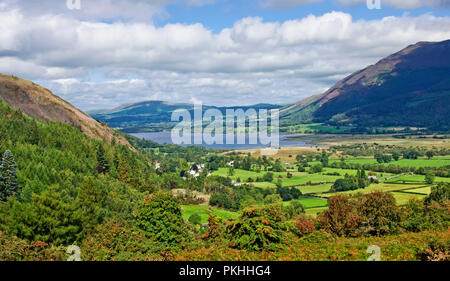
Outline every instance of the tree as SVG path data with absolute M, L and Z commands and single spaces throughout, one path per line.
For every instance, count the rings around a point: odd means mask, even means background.
M 357 171 L 357 175 L 356 177 L 358 188 L 365 188 L 367 185 L 367 179 L 364 168 L 362 169 Z
M 92 232 L 96 225 L 102 222 L 101 221 L 100 211 L 101 207 L 101 195 L 99 190 L 95 182 L 93 177 L 85 177 L 78 192 L 78 196 L 75 203 L 77 209 L 75 213 L 75 217 L 80 221 L 82 230 L 82 234 L 85 235 Z
M 401 220 L 399 207 L 398 209 L 395 199 L 391 193 L 375 191 L 358 197 L 357 211 L 358 215 L 362 217 L 363 227 L 365 233 L 373 235 L 382 235 L 394 233 L 399 230 L 399 224 Z
M 7 201 L 8 196 L 15 196 L 19 199 L 19 187 L 17 177 L 16 167 L 16 163 L 12 154 L 10 150 L 6 150 L 3 155 L 2 160 L 0 166 L 0 201 Z
M 430 205 L 433 201 L 437 202 L 441 204 L 446 201 L 450 199 L 450 183 L 438 183 L 437 186 L 433 186 L 431 189 L 431 193 L 425 199 L 425 204 Z
M 128 165 L 126 160 L 124 156 L 122 155 L 120 158 L 120 160 L 118 166 L 119 173 L 118 178 L 119 180 L 125 183 L 129 183 L 128 170 Z
M 323 168 L 322 164 L 320 163 L 318 164 L 317 164 L 311 167 L 310 171 L 313 173 L 318 173 L 322 172 Z
M 396 161 L 398 161 L 400 157 L 400 153 L 398 151 L 394 151 L 392 154 L 392 158 Z
M 234 167 L 232 166 L 231 165 L 228 169 L 228 176 L 230 176 L 230 177 L 234 175 Z
M 102 144 L 99 144 L 97 151 L 97 163 L 98 163 L 96 168 L 97 168 L 98 173 L 102 173 L 104 174 L 108 172 L 110 168 L 110 165 L 108 161 L 105 157 L 105 151 Z
M 268 171 L 265 175 L 264 173 L 263 180 L 266 182 L 272 182 L 273 180 L 273 173 L 269 172 Z
M 52 185 L 40 195 L 33 194 L 32 203 L 28 204 L 15 201 L 10 213 L 10 224 L 9 228 L 12 234 L 30 241 L 40 241 L 50 243 L 69 245 L 75 241 L 80 229 L 77 222 L 74 217 L 74 205 L 63 201 L 57 185 Z
M 382 153 L 378 152 L 376 152 L 374 156 L 374 157 L 377 161 L 378 163 L 382 163 L 384 162 L 383 155 Z
M 137 225 L 147 236 L 168 246 L 179 246 L 188 239 L 187 233 L 185 229 L 184 221 L 182 217 L 182 211 L 178 200 L 169 193 L 160 191 L 147 196 L 144 200 L 140 209 L 137 220 Z
M 322 166 L 327 167 L 325 166 L 329 166 L 328 165 L 329 160 L 328 155 L 325 150 L 323 150 L 321 156 L 321 160 Z
M 428 171 L 425 176 L 425 182 L 428 184 L 433 184 L 434 180 L 435 180 L 435 176 L 433 172 L 432 171 Z
M 319 228 L 324 230 L 328 232 L 336 234 L 340 236 L 350 236 L 357 235 L 357 231 L 361 223 L 362 219 L 356 212 L 356 205 L 350 199 L 348 195 L 339 194 L 329 198 L 328 203 L 329 208 L 318 216 L 317 221 Z
M 430 159 L 434 157 L 434 152 L 430 150 L 425 153 L 428 159 Z

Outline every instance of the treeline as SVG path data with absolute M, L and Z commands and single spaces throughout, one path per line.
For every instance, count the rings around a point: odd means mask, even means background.
M 419 157 L 428 157 L 427 152 L 430 153 L 431 151 L 431 157 L 436 156 L 443 156 L 450 155 L 450 149 L 446 148 L 438 148 L 416 147 L 401 147 L 393 145 L 381 145 L 376 143 L 372 144 L 366 143 L 361 144 L 341 145 L 335 145 L 330 147 L 330 151 L 334 152 L 339 151 L 344 155 L 349 155 L 354 157 L 367 156 L 372 156 L 381 154 L 398 155 L 397 161 L 401 156 L 405 159 L 416 159 Z

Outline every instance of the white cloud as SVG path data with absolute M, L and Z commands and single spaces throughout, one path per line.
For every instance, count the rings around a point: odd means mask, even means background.
M 79 20 L 59 15 L 25 16 L 20 10 L 0 10 L 0 72 L 24 77 L 42 83 L 72 103 L 85 109 L 116 106 L 120 104 L 148 99 L 159 99 L 177 101 L 201 100 L 208 104 L 249 104 L 261 102 L 287 103 L 296 101 L 304 97 L 319 93 L 343 77 L 417 41 L 438 41 L 450 39 L 450 19 L 425 15 L 418 17 L 388 17 L 378 20 L 355 20 L 347 13 L 333 12 L 318 16 L 310 15 L 300 19 L 281 22 L 265 22 L 260 18 L 245 18 L 238 21 L 232 26 L 215 33 L 200 24 L 168 24 L 158 28 L 150 23 L 128 22 L 105 23 Z
M 450 0 L 380 0 L 382 6 L 386 5 L 387 6 L 402 9 L 414 9 L 422 7 L 429 7 L 437 9 L 450 8 Z M 283 8 L 289 8 L 301 5 L 314 4 L 314 3 L 325 2 L 325 0 L 265 0 L 262 4 L 263 7 L 274 8 L 280 9 Z M 330 0 L 326 2 L 336 2 L 342 5 L 367 5 L 367 0 Z

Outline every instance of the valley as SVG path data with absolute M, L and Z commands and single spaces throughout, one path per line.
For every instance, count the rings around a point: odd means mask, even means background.
M 173 112 L 180 108 L 189 114 L 193 113 L 193 104 L 148 101 L 125 105 L 112 110 L 96 110 L 88 115 L 34 82 L 7 75 L 0 75 L 0 261 L 59 261 L 68 259 L 66 249 L 70 244 L 79 247 L 84 261 L 132 261 L 310 260 L 367 260 L 367 248 L 374 244 L 381 248 L 383 260 L 420 261 L 449 260 L 449 236 L 450 156 L 448 70 L 449 41 L 433 43 L 417 43 L 344 79 L 324 93 L 290 105 L 257 104 L 253 106 L 231 107 L 205 106 L 202 116 L 210 109 L 221 114 L 228 109 L 279 109 L 280 133 L 279 145 L 268 149 L 266 145 L 181 145 L 174 144 L 169 133 L 176 124 L 170 120 Z M 267 133 L 272 130 L 264 127 L 253 132 L 244 128 L 246 144 L 251 133 Z M 247 125 L 253 117 L 260 124 L 262 119 L 247 114 L 241 124 Z M 204 131 L 213 121 L 200 124 L 197 129 Z M 242 130 L 233 120 L 232 132 Z

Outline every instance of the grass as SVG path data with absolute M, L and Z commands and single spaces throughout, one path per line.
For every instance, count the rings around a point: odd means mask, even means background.
M 212 214 L 225 219 L 235 219 L 239 217 L 241 215 L 237 212 L 234 212 L 220 209 L 208 206 L 192 205 L 184 205 L 182 206 L 183 218 L 187 220 L 192 215 L 196 213 L 200 215 L 201 219 L 201 223 L 207 223 L 209 217 L 208 213 L 210 212 Z
M 328 203 L 327 200 L 323 199 L 315 198 L 309 198 L 303 197 L 296 200 L 299 201 L 300 201 L 304 207 L 306 209 L 322 207 L 326 207 Z M 289 205 L 292 201 L 287 201 L 282 203 L 285 205 Z
M 425 187 L 413 189 L 408 189 L 407 192 L 418 193 L 426 195 L 429 195 L 431 192 L 431 187 L 429 186 L 427 187 Z
M 322 184 L 324 185 L 319 185 L 305 186 L 297 187 L 302 193 L 303 194 L 317 194 L 327 192 L 329 191 L 332 185 L 333 184 Z
M 303 172 L 291 172 L 292 176 L 291 178 L 287 178 L 287 172 L 272 172 L 274 176 L 274 180 L 271 182 L 257 182 L 251 183 L 256 186 L 261 187 L 275 187 L 275 184 L 278 180 L 281 175 L 282 186 L 295 186 L 307 184 L 308 182 L 315 183 L 333 183 L 337 179 L 342 177 L 340 176 L 335 176 L 323 175 L 322 173 L 314 174 L 310 174 Z M 252 178 L 254 181 L 258 177 L 262 178 L 266 172 L 262 170 L 260 173 L 238 169 L 234 169 L 234 175 L 230 177 L 232 179 L 236 181 L 239 177 L 241 180 L 241 182 L 245 182 L 248 178 Z M 228 168 L 219 168 L 218 170 L 211 174 L 226 177 L 228 176 Z M 342 172 L 347 171 L 347 173 L 351 172 L 352 170 L 342 170 Z
M 404 205 L 408 203 L 411 199 L 423 199 L 427 196 L 425 195 L 411 194 L 399 192 L 392 192 L 390 193 L 394 196 L 397 205 Z
M 389 183 L 404 183 L 402 182 L 409 183 L 425 183 L 425 176 L 423 175 L 406 175 L 387 181 Z M 435 177 L 435 182 L 450 182 L 450 178 L 442 177 Z

